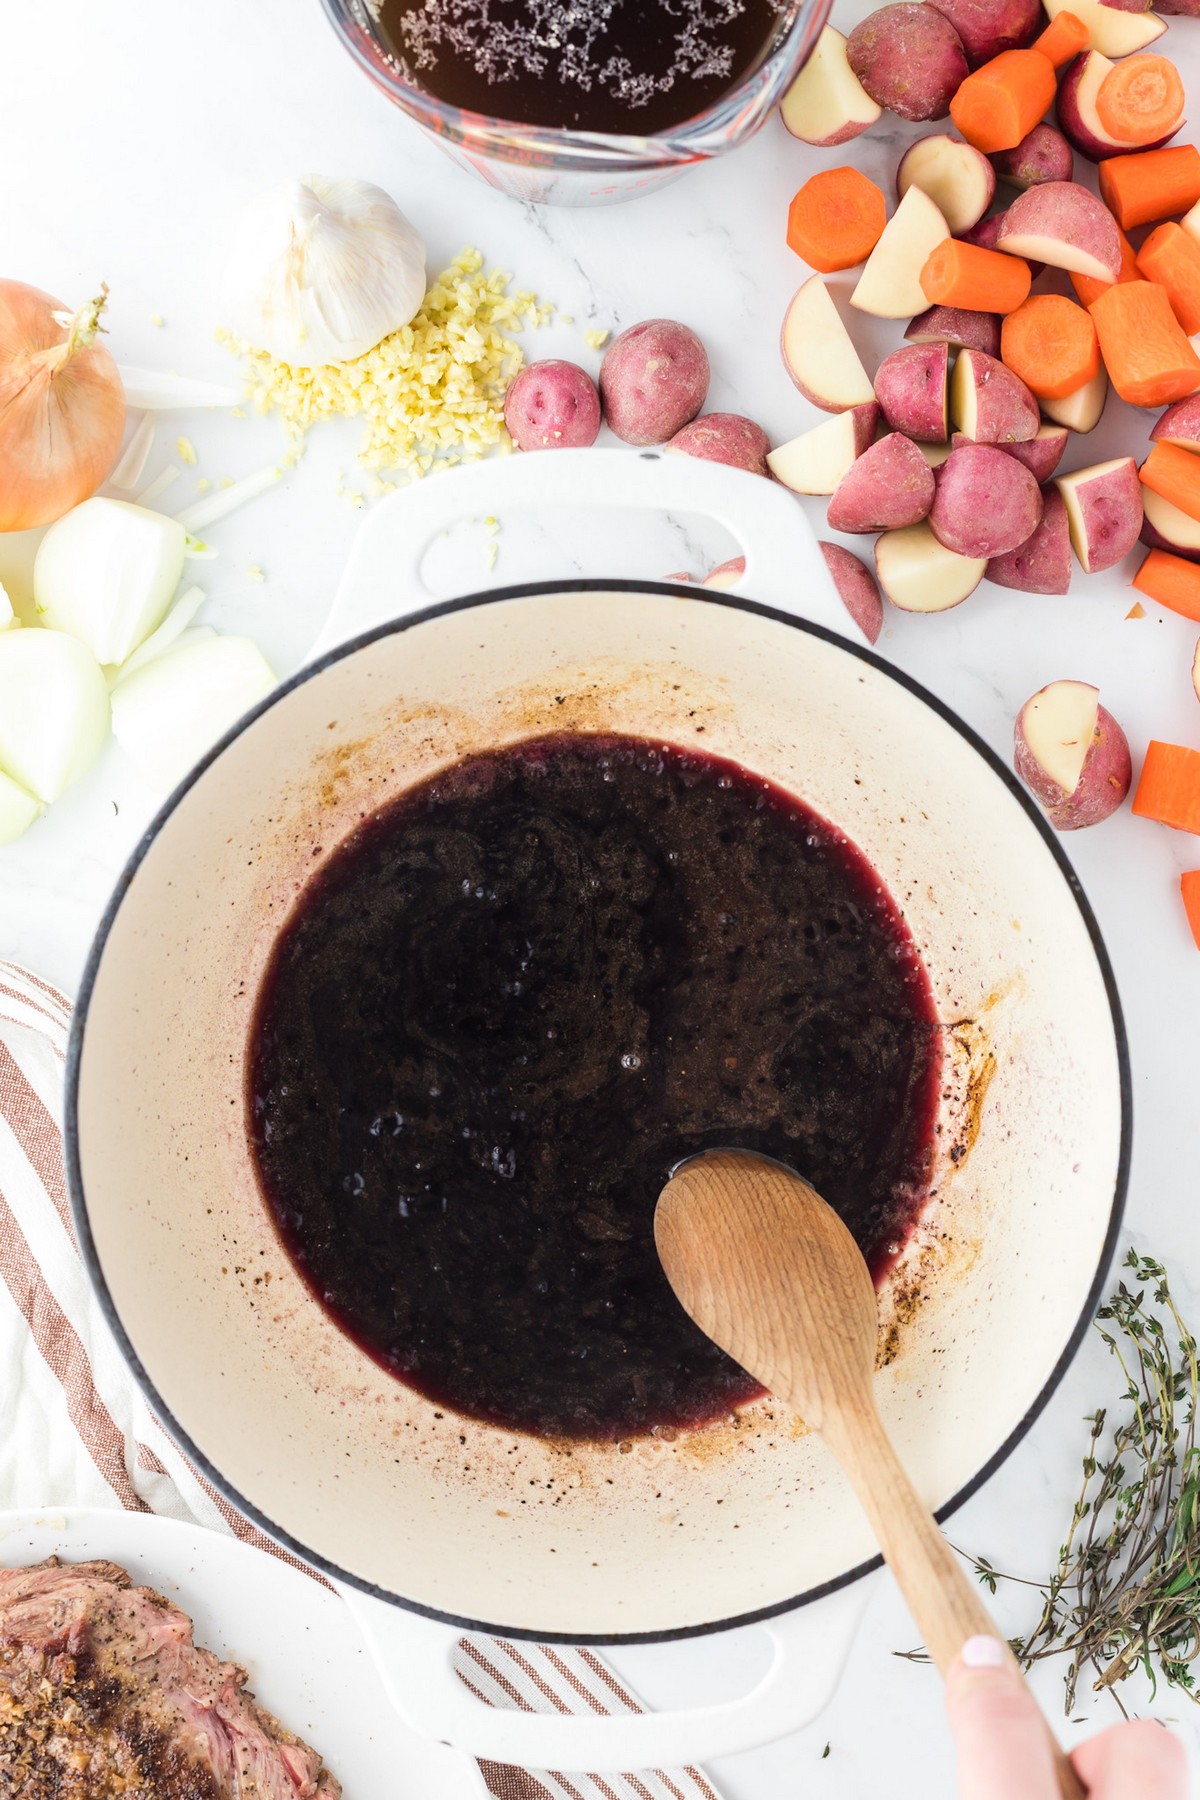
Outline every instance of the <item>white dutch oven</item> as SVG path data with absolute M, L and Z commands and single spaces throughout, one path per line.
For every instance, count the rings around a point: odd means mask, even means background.
M 856 643 L 794 500 L 763 480 L 679 458 L 591 451 L 490 463 L 384 504 L 363 529 L 322 653 L 231 733 L 158 815 L 119 884 L 92 953 L 76 1016 L 69 1075 L 68 1155 L 74 1204 L 93 1275 L 121 1343 L 158 1413 L 236 1506 L 344 1586 L 410 1723 L 482 1755 L 547 1768 L 624 1768 L 715 1757 L 796 1728 L 832 1691 L 856 1619 L 874 1546 L 844 1481 L 822 1446 L 766 1400 L 727 1423 L 665 1442 L 559 1447 L 458 1418 L 387 1377 L 335 1328 L 293 1272 L 261 1203 L 245 1146 L 243 1060 L 258 981 L 279 926 L 307 879 L 365 813 L 462 754 L 550 730 L 617 731 L 704 745 L 791 789 L 850 835 L 890 886 L 926 959 L 946 1033 L 936 1196 L 881 1300 L 887 1362 L 878 1379 L 881 1411 L 922 1492 L 945 1514 L 972 1492 L 1019 1440 L 1059 1380 L 1097 1302 L 1119 1220 L 1128 1158 L 1128 1076 L 1116 994 L 1093 917 L 1054 838 L 1005 768 L 947 709 Z M 747 548 L 747 599 L 649 584 L 569 582 L 487 594 L 418 611 L 422 551 L 458 515 L 589 497 L 717 515 Z M 611 1643 L 712 1631 L 767 1619 L 776 1660 L 753 1694 L 689 1713 L 602 1720 L 545 1718 L 486 1710 L 449 1674 L 448 1654 L 463 1625 L 515 1637 Z

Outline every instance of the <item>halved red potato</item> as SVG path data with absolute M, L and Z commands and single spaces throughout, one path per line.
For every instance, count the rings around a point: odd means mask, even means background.
M 1113 283 L 1120 277 L 1121 243 L 1116 221 L 1101 200 L 1088 189 L 1073 181 L 1052 181 L 1022 191 L 1005 214 L 1005 224 L 996 247 L 1009 254 L 1034 258 L 1054 267 Z
M 962 603 L 977 588 L 987 569 L 986 559 L 964 557 L 939 543 L 926 520 L 912 526 L 883 533 L 875 544 L 876 573 L 883 593 L 901 611 L 932 613 L 948 610 Z
M 879 119 L 883 110 L 867 93 L 848 63 L 845 36 L 828 24 L 822 29 L 809 59 L 781 101 L 780 112 L 784 127 L 795 137 L 815 147 L 834 147 L 856 138 Z
M 957 235 L 976 225 L 991 204 L 995 192 L 996 172 L 988 158 L 969 144 L 948 134 L 936 134 L 918 140 L 905 151 L 897 168 L 896 180 L 898 197 L 902 199 L 911 186 L 917 186 L 931 199 L 945 218 L 950 234 Z
M 1100 705 L 1098 688 L 1081 681 L 1066 680 L 1049 683 L 1024 704 L 1014 727 L 1014 767 L 1044 809 L 1057 831 L 1085 828 L 1106 819 L 1121 805 L 1131 786 L 1132 766 L 1128 743 L 1117 721 Z
M 781 483 L 797 493 L 816 496 L 831 495 L 854 462 L 873 443 L 880 409 L 873 401 L 835 415 L 768 453 L 766 460 L 768 469 Z
M 1082 52 L 1069 66 L 1060 83 L 1056 106 L 1059 126 L 1073 148 L 1090 161 L 1097 162 L 1109 156 L 1157 148 L 1169 142 L 1174 132 L 1145 145 L 1135 146 L 1112 137 L 1101 124 L 1096 105 L 1096 97 L 1105 78 L 1114 66 L 1113 61 L 1096 50 Z
M 833 413 L 874 402 L 874 390 L 823 278 L 815 274 L 796 292 L 785 314 L 781 334 L 781 351 L 784 363 L 796 387 L 816 406 Z

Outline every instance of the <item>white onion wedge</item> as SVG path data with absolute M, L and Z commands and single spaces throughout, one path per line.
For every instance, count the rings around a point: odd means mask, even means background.
M 194 586 L 187 589 L 174 604 L 161 623 L 114 674 L 111 684 L 113 686 L 172 647 L 190 625 L 205 599 L 204 590 Z
M 164 618 L 183 572 L 186 532 L 176 520 L 130 503 L 95 496 L 73 509 L 49 528 L 39 548 L 34 566 L 34 598 L 41 617 L 49 628 L 67 632 L 86 644 L 101 664 L 121 665 Z
M 0 635 L 0 770 L 45 805 L 53 802 L 96 761 L 110 730 L 110 705 L 104 676 L 92 652 L 75 637 L 53 630 L 25 629 Z
M 155 437 L 156 421 L 152 413 L 146 412 L 142 417 L 120 459 L 109 478 L 109 485 L 123 492 L 131 492 L 137 488 L 141 480 Z
M 112 728 L 118 742 L 153 788 L 168 793 L 230 726 L 274 687 L 275 678 L 257 646 L 249 638 L 209 635 L 205 627 L 185 632 L 171 648 L 118 683 L 112 694 Z
M 11 842 L 22 835 L 36 820 L 44 809 L 41 803 L 10 777 L 0 772 L 0 845 Z
M 8 594 L 4 587 L 0 583 L 0 632 L 17 628 L 20 624 Z
M 270 465 L 259 469 L 205 498 L 192 504 L 175 516 L 190 534 L 199 532 L 263 493 L 282 479 L 283 472 L 277 465 Z
M 152 411 L 181 410 L 238 406 L 246 396 L 239 387 L 204 382 L 168 373 L 153 371 L 138 367 L 122 366 L 120 371 L 127 407 Z
M 182 469 L 178 464 L 168 464 L 148 485 L 143 491 L 135 495 L 135 505 L 150 507 L 181 477 Z

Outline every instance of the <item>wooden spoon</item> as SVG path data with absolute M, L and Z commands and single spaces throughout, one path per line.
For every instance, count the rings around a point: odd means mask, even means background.
M 680 1302 L 701 1330 L 826 1440 L 854 1489 L 934 1662 L 944 1676 L 968 1638 L 1001 1635 L 926 1505 L 914 1488 L 879 1418 L 873 1394 L 878 1322 L 876 1292 L 864 1259 L 848 1229 L 829 1205 L 792 1170 L 756 1154 L 722 1149 L 691 1158 L 677 1169 L 658 1198 L 654 1233 L 663 1268 Z M 1048 1728 L 1061 1793 L 1068 1800 L 1083 1800 L 1086 1790 Z

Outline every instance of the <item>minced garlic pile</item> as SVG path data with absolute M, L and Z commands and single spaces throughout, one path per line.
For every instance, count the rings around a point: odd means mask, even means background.
M 529 292 L 507 293 L 511 278 L 497 269 L 483 275 L 483 256 L 467 248 L 433 281 L 415 318 L 359 359 L 310 369 L 294 368 L 248 346 L 225 330 L 217 335 L 244 360 L 249 398 L 259 412 L 279 414 L 293 450 L 285 461 L 295 461 L 305 434 L 314 423 L 336 416 L 364 416 L 366 427 L 358 459 L 371 470 L 399 471 L 416 479 L 434 467 L 475 460 L 492 446 L 510 447 L 502 413 L 506 387 L 525 362 L 521 349 L 507 334 L 547 323 L 554 311 Z

